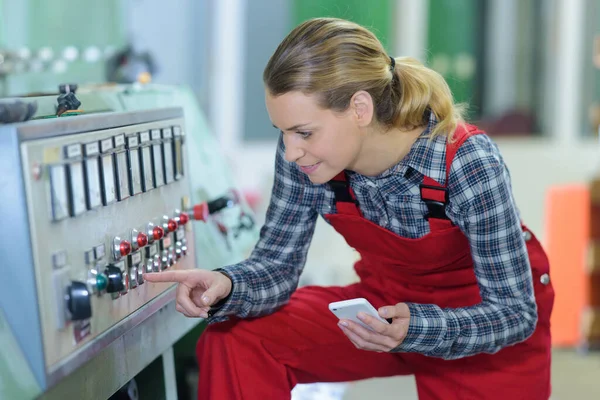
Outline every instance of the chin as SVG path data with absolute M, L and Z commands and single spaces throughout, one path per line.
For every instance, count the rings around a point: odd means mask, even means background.
M 314 184 L 324 184 L 328 182 L 336 176 L 338 174 L 331 175 L 327 173 L 323 174 L 324 173 L 319 173 L 317 174 L 307 174 L 308 177 L 310 181 Z
M 317 176 L 307 175 L 310 181 L 314 184 L 322 184 L 326 183 L 331 179 L 325 179 L 321 176 Z

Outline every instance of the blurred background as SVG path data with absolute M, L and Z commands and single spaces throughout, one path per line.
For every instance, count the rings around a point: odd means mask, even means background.
M 373 30 L 391 55 L 416 57 L 446 77 L 457 101 L 469 103 L 469 121 L 481 125 L 499 145 L 512 174 L 515 195 L 525 223 L 537 234 L 550 255 L 557 298 L 553 319 L 553 340 L 556 347 L 553 378 L 555 399 L 600 399 L 600 358 L 596 351 L 600 337 L 600 247 L 596 248 L 596 239 L 600 238 L 597 178 L 600 174 L 600 0 L 171 0 L 125 0 L 81 1 L 0 0 L 0 97 L 23 97 L 55 92 L 60 84 L 103 85 L 109 82 L 179 86 L 191 91 L 207 122 L 207 127 L 219 142 L 237 182 L 262 223 L 272 183 L 274 153 L 278 132 L 272 127 L 264 106 L 262 70 L 277 45 L 294 26 L 310 17 L 329 16 L 351 19 Z M 357 256 L 331 228 L 319 221 L 301 284 L 346 284 L 356 279 L 351 266 Z M 396 378 L 345 385 L 306 385 L 295 390 L 295 398 L 416 399 L 413 378 Z

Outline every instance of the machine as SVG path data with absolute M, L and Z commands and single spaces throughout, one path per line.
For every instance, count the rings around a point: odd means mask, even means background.
M 3 348 L 0 358 L 0 399 L 53 398 L 107 399 L 152 362 L 162 357 L 161 394 L 156 398 L 176 398 L 172 346 L 201 320 L 185 318 L 174 310 L 175 285 L 144 283 L 143 273 L 173 269 L 214 268 L 240 260 L 248 254 L 258 235 L 251 212 L 237 191 L 212 135 L 200 123 L 202 115 L 182 88 L 115 86 L 108 88 L 93 88 L 78 95 L 82 109 L 56 117 L 56 95 L 20 99 L 37 102 L 37 112 L 32 121 L 0 126 L 0 186 L 4 198 L 0 213 L 8 228 L 0 231 L 0 251 L 5 287 L 0 293 L 0 337 Z

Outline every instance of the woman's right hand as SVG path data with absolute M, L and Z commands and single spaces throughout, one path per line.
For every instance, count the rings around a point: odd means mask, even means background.
M 157 273 L 146 273 L 143 277 L 145 281 L 152 282 L 177 282 L 178 284 L 176 291 L 176 310 L 188 317 L 195 317 L 208 318 L 208 312 L 211 305 L 215 304 L 220 300 L 228 296 L 232 288 L 232 281 L 225 275 L 218 272 L 198 269 L 196 270 L 187 270 L 165 271 Z

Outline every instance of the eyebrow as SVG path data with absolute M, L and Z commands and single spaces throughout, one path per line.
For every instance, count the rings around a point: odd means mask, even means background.
M 298 129 L 304 126 L 309 125 L 309 123 L 300 123 L 302 124 L 297 124 L 293 126 L 286 129 L 284 130 L 289 131 L 293 131 Z M 279 129 L 278 127 L 273 124 L 272 124 L 274 128 Z

